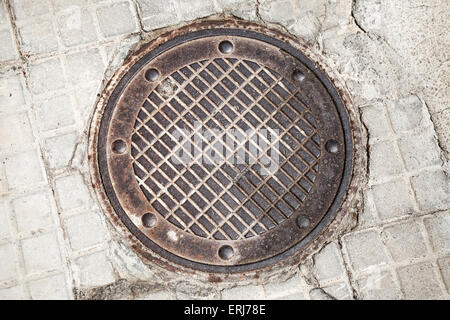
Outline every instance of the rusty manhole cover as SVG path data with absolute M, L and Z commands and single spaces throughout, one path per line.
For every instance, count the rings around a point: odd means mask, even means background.
M 336 90 L 327 77 L 303 54 L 281 38 L 258 27 L 211 27 L 196 30 L 184 29 L 147 45 L 135 55 L 109 85 L 104 95 L 104 105 L 94 149 L 96 165 L 110 206 L 122 222 L 144 247 L 142 251 L 179 265 L 210 272 L 230 272 L 252 270 L 273 264 L 300 251 L 330 224 L 341 204 L 349 182 L 353 150 L 348 115 Z

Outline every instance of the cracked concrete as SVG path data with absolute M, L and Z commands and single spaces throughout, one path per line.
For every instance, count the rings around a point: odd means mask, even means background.
M 449 3 L 436 0 L 416 0 L 407 2 L 367 0 L 321 0 L 317 1 L 265 0 L 217 0 L 208 2 L 175 0 L 87 1 L 78 6 L 69 2 L 43 1 L 38 8 L 31 1 L 3 0 L 0 9 L 0 31 L 7 49 L 0 50 L 0 158 L 0 259 L 8 262 L 0 267 L 0 298 L 26 299 L 37 298 L 86 299 L 225 299 L 229 298 L 370 299 L 449 298 L 448 262 L 450 251 L 449 115 L 448 42 Z M 291 272 L 266 280 L 227 284 L 208 284 L 148 266 L 131 250 L 102 214 L 91 186 L 86 150 L 89 122 L 100 89 L 141 41 L 153 39 L 165 31 L 204 17 L 221 17 L 229 15 L 279 28 L 296 36 L 336 74 L 345 86 L 360 114 L 367 136 L 367 178 L 363 189 L 362 204 L 350 227 Z M 117 4 L 123 8 L 113 36 L 103 27 L 108 21 L 102 13 L 106 10 L 115 10 Z M 86 12 L 92 18 L 66 34 L 65 14 L 76 20 L 80 12 Z M 34 36 L 42 39 L 38 46 L 29 38 L 27 27 L 35 24 Z M 83 38 L 83 28 L 92 28 L 95 40 Z M 40 257 L 32 254 L 30 248 L 48 248 Z M 4 141 L 13 126 L 20 128 L 19 133 Z M 37 222 L 31 217 L 33 210 L 41 215 Z M 60 108 L 59 96 L 65 108 Z

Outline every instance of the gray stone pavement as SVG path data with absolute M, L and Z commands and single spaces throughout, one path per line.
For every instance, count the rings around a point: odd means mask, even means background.
M 383 1 L 375 0 L 214 0 L 210 1 L 190 0 L 2 0 L 0 7 L 0 264 L 0 299 L 67 299 L 80 298 L 161 299 L 381 299 L 450 299 L 450 190 L 448 157 L 450 150 L 449 77 L 450 3 L 438 0 Z M 328 244 L 284 278 L 225 286 L 204 283 L 177 275 L 169 277 L 160 270 L 146 266 L 116 234 L 102 213 L 91 186 L 86 152 L 89 121 L 103 78 L 109 78 L 138 41 L 155 37 L 166 27 L 179 26 L 199 18 L 223 15 L 236 17 L 278 27 L 298 37 L 310 50 L 339 75 L 359 112 L 368 134 L 368 175 L 364 190 L 364 208 L 359 213 L 356 227 Z

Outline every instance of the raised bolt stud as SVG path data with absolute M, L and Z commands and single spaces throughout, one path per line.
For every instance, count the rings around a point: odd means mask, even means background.
M 338 153 L 339 149 L 339 143 L 335 140 L 328 140 L 325 146 L 327 151 L 334 154 Z
M 304 80 L 305 79 L 305 75 L 300 71 L 298 70 L 294 70 L 293 75 L 292 75 L 294 80 L 300 82 Z
M 298 227 L 303 228 L 305 228 L 309 226 L 310 225 L 310 221 L 308 217 L 301 215 L 297 218 L 297 223 Z
M 223 245 L 225 246 L 220 247 L 218 253 L 220 258 L 224 260 L 228 260 L 232 258 L 234 254 L 234 251 L 232 247 L 228 245 Z
M 149 81 L 156 81 L 158 79 L 159 75 L 159 71 L 153 68 L 152 69 L 148 69 L 145 73 L 145 78 Z
M 232 52 L 233 50 L 233 44 L 229 41 L 221 41 L 219 45 L 219 50 L 221 53 L 228 54 Z
M 150 228 L 155 226 L 157 221 L 157 219 L 155 215 L 151 213 L 145 213 L 142 217 L 142 223 L 145 227 Z
M 112 143 L 112 151 L 117 154 L 123 154 L 126 152 L 127 148 L 126 142 L 120 139 L 116 140 Z

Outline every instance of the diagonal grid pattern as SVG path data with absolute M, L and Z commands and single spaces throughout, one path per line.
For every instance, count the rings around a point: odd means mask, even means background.
M 320 139 L 316 131 L 316 123 L 299 92 L 292 84 L 274 71 L 248 60 L 216 58 L 192 63 L 171 74 L 151 93 L 143 105 L 136 119 L 132 141 L 133 164 L 137 181 L 152 206 L 166 219 L 181 229 L 201 237 L 218 240 L 235 240 L 248 238 L 265 233 L 289 218 L 302 204 L 313 186 L 316 176 L 320 154 Z M 251 136 L 246 136 L 247 129 L 257 133 L 265 128 L 277 133 L 263 138 L 263 143 L 255 143 Z M 270 174 L 264 174 L 268 153 L 278 158 L 278 169 Z M 181 140 L 173 133 L 181 128 L 190 133 Z M 180 152 L 191 155 L 190 163 L 186 163 L 178 157 Z M 226 141 L 230 129 L 238 133 L 232 141 Z M 207 136 L 198 133 L 206 130 L 213 133 Z M 170 87 L 169 94 L 163 87 Z

